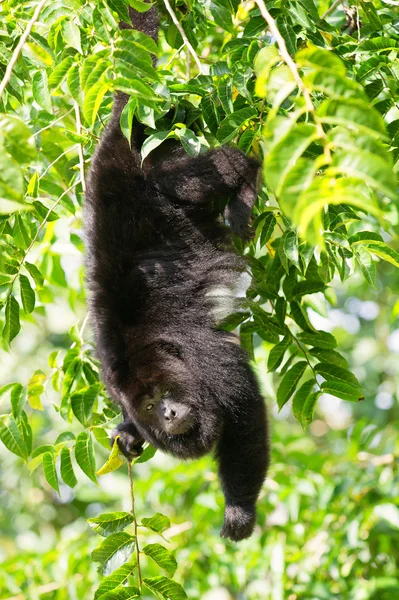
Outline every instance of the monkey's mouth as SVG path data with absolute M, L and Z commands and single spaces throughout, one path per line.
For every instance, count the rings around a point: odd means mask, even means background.
M 193 418 L 187 418 L 179 422 L 173 422 L 165 426 L 165 431 L 169 436 L 173 436 L 182 435 L 188 433 L 194 426 L 195 422 Z

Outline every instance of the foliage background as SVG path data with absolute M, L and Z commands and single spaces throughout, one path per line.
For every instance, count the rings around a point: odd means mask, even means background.
M 108 457 L 106 436 L 119 417 L 100 386 L 85 309 L 81 210 L 84 172 L 110 110 L 115 85 L 134 95 L 122 124 L 127 131 L 133 113 L 150 127 L 148 151 L 168 135 L 179 137 L 189 153 L 230 141 L 265 158 L 265 185 L 255 210 L 255 239 L 238 248 L 248 255 L 255 280 L 239 310 L 223 327 L 241 326 L 242 343 L 255 355 L 272 422 L 272 466 L 259 503 L 259 526 L 253 538 L 237 545 L 219 539 L 223 501 L 211 458 L 184 465 L 158 453 L 148 462 L 133 466 L 138 519 L 161 512 L 173 523 L 165 533 L 179 565 L 173 579 L 181 583 L 190 599 L 391 599 L 399 592 L 398 563 L 399 512 L 397 423 L 399 330 L 396 177 L 398 115 L 398 9 L 396 1 L 340 3 L 322 20 L 332 3 L 307 0 L 265 3 L 297 64 L 305 87 L 299 92 L 289 68 L 283 63 L 256 3 L 229 1 L 171 3 L 201 63 L 202 76 L 163 4 L 158 75 L 151 70 L 150 44 L 117 34 L 117 21 L 125 16 L 127 3 L 118 0 L 93 2 L 69 0 L 45 3 L 21 52 L 0 103 L 0 227 L 1 231 L 0 288 L 2 303 L 1 395 L 0 504 L 0 599 L 84 599 L 93 597 L 102 579 L 89 555 L 100 543 L 85 519 L 130 508 L 129 485 L 124 468 L 95 480 L 94 455 L 98 468 Z M 0 5 L 0 79 L 3 75 L 38 3 L 4 0 Z M 294 417 L 288 400 L 296 387 L 317 374 L 317 383 L 297 398 Z M 144 577 L 159 577 L 160 568 L 142 554 Z M 148 529 L 139 528 L 140 544 L 159 542 L 159 537 Z M 330 352 L 336 341 L 317 330 L 334 334 L 342 357 Z M 171 104 L 176 107 L 172 122 L 162 118 Z M 78 484 L 68 468 L 71 455 Z M 323 379 L 335 396 L 322 392 Z M 147 588 L 142 597 L 154 597 Z

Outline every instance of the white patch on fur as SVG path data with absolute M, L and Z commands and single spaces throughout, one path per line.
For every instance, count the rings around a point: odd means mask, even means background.
M 216 285 L 209 288 L 205 295 L 210 301 L 211 306 L 210 311 L 212 315 L 217 321 L 221 321 L 225 319 L 234 312 L 237 312 L 237 308 L 235 305 L 235 298 L 245 298 L 247 290 L 251 282 L 251 278 L 249 274 L 244 272 L 238 276 L 234 284 L 230 287 L 223 285 Z

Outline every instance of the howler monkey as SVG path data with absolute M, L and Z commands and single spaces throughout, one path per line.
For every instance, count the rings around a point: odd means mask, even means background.
M 227 205 L 225 215 L 232 231 L 238 236 L 246 231 L 251 208 L 256 197 L 259 164 L 233 147 L 220 147 L 191 159 L 177 141 L 165 142 L 141 164 L 140 148 L 145 138 L 143 125 L 134 120 L 131 147 L 120 129 L 121 113 L 128 99 L 125 94 L 117 93 L 111 117 L 94 157 L 90 173 L 84 213 L 91 311 L 104 380 L 111 395 L 121 405 L 124 420 L 117 430 L 121 450 L 129 457 L 139 454 L 144 440 L 181 459 L 197 458 L 211 451 L 215 452 L 226 503 L 222 535 L 236 541 L 249 536 L 255 525 L 257 497 L 265 477 L 268 461 L 267 423 L 264 403 L 246 354 L 236 342 L 235 335 L 218 329 L 215 320 L 215 291 L 221 288 L 233 290 L 245 268 L 245 261 L 233 251 L 230 229 L 221 222 L 222 204 Z M 155 7 L 142 15 L 130 10 L 133 27 L 157 39 L 158 20 Z

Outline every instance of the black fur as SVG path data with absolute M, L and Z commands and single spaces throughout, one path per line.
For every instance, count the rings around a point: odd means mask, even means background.
M 191 159 L 175 141 L 164 144 L 152 153 L 141 168 L 140 146 L 143 140 L 143 127 L 135 122 L 131 150 L 119 127 L 120 114 L 128 98 L 119 94 L 91 167 L 84 214 L 91 312 L 95 329 L 97 348 L 106 384 L 113 397 L 122 407 L 125 421 L 118 429 L 120 447 L 129 456 L 140 454 L 143 440 L 182 459 L 196 458 L 214 450 L 219 464 L 219 472 L 226 501 L 225 521 L 221 535 L 237 541 L 251 535 L 255 522 L 255 504 L 266 473 L 268 461 L 267 423 L 264 403 L 246 354 L 236 342 L 235 336 L 217 329 L 212 310 L 212 289 L 222 286 L 232 289 L 245 267 L 244 260 L 233 251 L 229 229 L 221 221 L 220 214 L 227 202 L 226 215 L 234 233 L 245 233 L 251 208 L 257 193 L 258 163 L 234 148 L 224 146 Z M 145 16 L 131 13 L 133 24 L 156 39 L 157 17 L 152 8 Z

